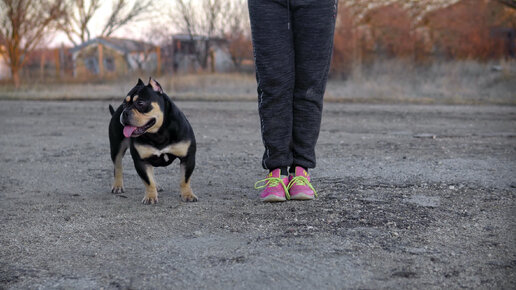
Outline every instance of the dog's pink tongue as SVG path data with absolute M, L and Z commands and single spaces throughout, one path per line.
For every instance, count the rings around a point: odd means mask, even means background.
M 124 127 L 123 132 L 124 136 L 128 138 L 131 137 L 132 133 L 138 128 L 134 126 L 130 126 L 128 125 Z

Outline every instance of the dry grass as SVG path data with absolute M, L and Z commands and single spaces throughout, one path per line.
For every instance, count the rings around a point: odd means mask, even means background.
M 257 98 L 256 81 L 255 76 L 250 74 L 200 74 L 198 75 L 188 75 L 172 77 L 165 77 L 164 82 L 164 89 L 172 96 L 182 99 L 196 99 L 239 100 L 254 100 Z
M 384 61 L 352 72 L 351 77 L 347 80 L 330 79 L 327 86 L 325 100 L 330 102 L 418 103 L 463 104 L 501 104 L 516 105 L 516 61 L 482 64 L 472 61 L 440 63 L 424 66 L 416 66 L 398 61 Z M 255 77 L 251 74 L 194 74 L 189 75 L 163 76 L 157 78 L 171 98 L 182 100 L 246 100 L 253 101 L 257 98 Z M 134 85 L 139 77 L 145 80 L 145 76 L 134 75 L 118 80 L 95 81 L 88 83 L 72 83 L 42 82 L 26 83 L 20 88 L 16 90 L 10 85 L 3 83 L 0 87 L 0 99 L 77 100 L 108 99 L 121 99 Z
M 254 76 L 250 75 L 232 74 L 199 74 L 197 75 L 162 76 L 156 78 L 162 85 L 166 93 L 173 98 L 184 100 L 254 100 L 256 97 L 256 82 Z M 122 99 L 136 83 L 139 76 L 145 81 L 149 77 L 134 75 L 119 80 L 97 81 L 89 83 L 75 83 L 37 82 L 29 84 L 25 82 L 18 90 L 9 84 L 4 84 L 0 85 L 0 99 L 27 99 L 50 100 L 87 100 L 110 99 Z
M 328 83 L 325 98 L 329 101 L 372 102 L 396 102 L 458 104 L 507 104 L 516 105 L 516 62 L 503 62 L 482 64 L 473 61 L 438 63 L 427 66 L 416 66 L 398 61 L 387 61 L 374 64 L 370 67 L 354 71 L 351 78 L 345 82 L 332 80 Z

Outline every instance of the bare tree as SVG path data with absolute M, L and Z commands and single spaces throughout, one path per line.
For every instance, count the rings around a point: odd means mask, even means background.
M 112 11 L 102 31 L 101 35 L 107 37 L 111 35 L 117 30 L 127 24 L 133 21 L 137 20 L 138 17 L 146 13 L 151 9 L 152 5 L 150 0 L 146 1 L 136 0 L 132 5 L 126 0 L 118 0 L 113 4 Z
M 90 24 L 93 17 L 101 11 L 102 3 L 100 0 L 68 0 L 66 17 L 60 23 L 59 27 L 67 36 L 70 41 L 75 45 L 85 42 L 91 39 L 92 35 Z M 131 22 L 136 21 L 138 17 L 144 15 L 151 10 L 151 0 L 143 1 L 135 1 L 131 3 L 129 0 L 116 0 L 113 4 L 110 15 L 106 19 L 102 29 L 96 36 L 109 37 L 117 30 Z
M 41 42 L 47 32 L 55 28 L 58 20 L 64 15 L 64 4 L 62 0 L 40 0 L 36 1 L 26 0 L 0 0 L 0 39 L 2 39 L 5 50 L 0 52 L 9 66 L 15 87 L 19 87 L 20 83 L 19 73 L 28 58 L 28 56 Z
M 192 0 L 175 0 L 177 8 L 170 13 L 172 22 L 189 36 L 190 40 L 194 45 L 196 58 L 200 66 L 204 69 L 206 69 L 208 64 L 207 61 L 209 55 L 210 41 L 214 36 L 222 37 L 220 26 L 221 15 L 223 7 L 223 0 L 202 0 L 200 5 L 194 5 Z M 204 40 L 198 41 L 198 36 L 205 36 Z
M 65 33 L 70 41 L 75 45 L 79 43 L 85 42 L 91 38 L 91 33 L 88 25 L 95 13 L 100 7 L 100 0 L 78 0 L 76 1 L 68 1 L 67 6 L 67 11 L 66 15 L 63 19 L 59 24 L 59 28 Z
M 227 1 L 222 10 L 220 30 L 221 29 L 220 35 L 223 35 L 228 42 L 229 53 L 234 66 L 238 70 L 240 70 L 243 60 L 252 57 L 252 43 L 250 33 L 249 15 L 246 0 L 236 0 L 232 1 Z

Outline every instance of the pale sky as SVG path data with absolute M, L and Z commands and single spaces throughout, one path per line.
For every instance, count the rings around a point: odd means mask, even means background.
M 172 0 L 156 0 L 158 1 L 153 1 L 159 10 L 155 9 L 146 17 L 139 21 L 130 23 L 130 24 L 116 31 L 112 36 L 128 38 L 153 42 L 158 41 L 158 37 L 153 36 L 152 33 L 153 29 L 161 31 L 161 33 L 173 33 L 177 32 L 173 27 L 168 15 L 167 15 L 172 8 L 173 7 Z M 102 6 L 92 19 L 89 26 L 91 34 L 91 38 L 95 38 L 99 34 L 100 34 L 108 16 L 111 11 L 113 0 L 102 1 Z M 57 47 L 64 43 L 66 45 L 73 45 L 71 43 L 63 32 L 57 32 L 48 38 L 46 42 L 51 47 Z

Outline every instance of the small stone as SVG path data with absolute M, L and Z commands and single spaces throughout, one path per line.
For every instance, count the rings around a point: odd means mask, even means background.
M 433 139 L 436 139 L 437 136 L 433 134 L 425 133 L 420 133 L 422 134 L 417 134 L 412 137 L 417 138 Z

